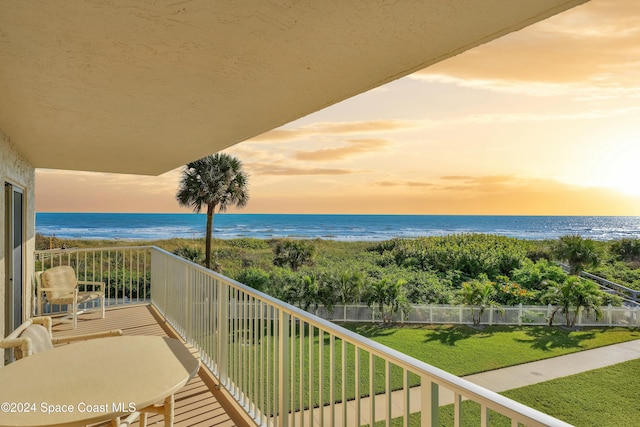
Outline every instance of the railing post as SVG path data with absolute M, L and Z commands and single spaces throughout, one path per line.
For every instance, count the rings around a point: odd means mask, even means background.
M 421 406 L 422 410 L 421 415 L 421 427 L 435 427 L 439 426 L 439 388 L 438 384 L 432 382 L 426 375 L 421 375 Z M 372 423 L 369 425 L 373 425 L 373 421 Z
M 220 383 L 224 385 L 228 384 L 227 371 L 227 357 L 229 342 L 228 336 L 229 320 L 228 312 L 229 306 L 229 286 L 221 281 L 215 279 L 215 283 L 218 288 L 218 308 L 217 331 L 218 348 L 217 364 Z
M 193 318 L 192 307 L 192 289 L 191 283 L 189 279 L 189 269 L 184 267 L 184 280 L 185 296 L 184 300 L 185 306 L 185 326 L 186 334 L 190 341 L 191 341 L 193 325 L 192 316 Z
M 278 327 L 279 331 L 278 356 L 278 364 L 279 407 L 278 409 L 280 421 L 278 425 L 284 427 L 289 425 L 290 400 L 289 391 L 290 371 L 289 366 L 290 356 L 289 352 L 290 342 L 290 320 L 291 316 L 282 310 L 279 310 L 279 323 Z
M 522 324 L 523 310 L 523 306 L 521 302 L 518 307 L 519 308 L 518 315 L 518 326 L 521 326 Z

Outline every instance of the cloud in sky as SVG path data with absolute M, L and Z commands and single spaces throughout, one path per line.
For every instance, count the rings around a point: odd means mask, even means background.
M 250 170 L 261 175 L 295 176 L 314 175 L 346 175 L 366 172 L 346 169 L 330 168 L 318 168 L 296 167 L 280 165 L 251 163 L 246 165 Z
M 379 181 L 374 184 L 382 187 L 412 187 L 417 188 L 434 187 L 435 185 L 434 183 L 426 182 L 415 181 L 399 180 L 392 181 Z
M 317 136 L 333 136 L 368 133 L 380 133 L 410 129 L 416 126 L 415 122 L 408 120 L 389 119 L 385 120 L 355 121 L 333 122 L 323 122 L 297 127 L 292 129 L 282 128 L 276 129 L 250 139 L 249 142 L 285 142 L 299 140 Z
M 294 158 L 298 160 L 311 161 L 316 161 L 339 160 L 352 156 L 365 153 L 369 153 L 383 149 L 391 144 L 390 141 L 383 139 L 357 139 L 353 140 L 347 140 L 345 146 L 333 148 L 327 148 L 311 151 L 298 151 L 294 154 Z

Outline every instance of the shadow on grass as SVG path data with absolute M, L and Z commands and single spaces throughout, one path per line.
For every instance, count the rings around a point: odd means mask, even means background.
M 351 327 L 341 325 L 365 337 L 370 338 L 389 336 L 394 334 L 397 329 L 397 325 L 389 324 L 390 325 L 370 324 L 360 324 L 356 325 L 351 325 Z
M 437 328 L 433 331 L 427 334 L 424 342 L 432 342 L 437 341 L 444 345 L 451 346 L 455 346 L 458 341 L 472 337 L 479 338 L 488 337 L 492 335 L 492 331 L 489 329 L 478 329 L 463 325 L 458 325 L 456 326 Z
M 526 334 L 531 339 L 516 339 L 517 342 L 526 343 L 530 343 L 532 348 L 545 351 L 549 351 L 555 348 L 570 348 L 579 349 L 584 347 L 581 341 L 593 339 L 597 334 L 591 331 L 580 331 L 570 330 L 554 327 L 541 327 L 533 327 L 527 330 Z

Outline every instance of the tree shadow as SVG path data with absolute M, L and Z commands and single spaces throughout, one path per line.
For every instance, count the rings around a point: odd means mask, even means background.
M 516 339 L 517 342 L 526 343 L 530 343 L 532 348 L 547 351 L 557 348 L 569 348 L 578 349 L 586 347 L 581 343 L 586 340 L 592 339 L 597 335 L 592 331 L 580 331 L 573 329 L 567 329 L 560 327 L 539 326 L 530 328 L 526 331 L 526 335 L 531 339 Z
M 489 329 L 478 329 L 463 325 L 458 325 L 454 326 L 437 328 L 427 335 L 424 342 L 432 342 L 437 341 L 444 345 L 451 346 L 455 346 L 458 341 L 472 337 L 480 338 L 489 337 L 494 333 Z
M 346 328 L 352 330 L 362 336 L 369 338 L 381 337 L 388 336 L 395 334 L 397 329 L 397 325 L 390 324 L 386 325 L 382 324 L 361 324 L 356 327 L 352 328 Z

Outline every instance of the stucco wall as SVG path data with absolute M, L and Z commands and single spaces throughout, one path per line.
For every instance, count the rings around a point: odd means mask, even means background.
M 33 286 L 32 288 L 34 265 L 35 235 L 35 169 L 15 147 L 11 142 L 9 137 L 0 128 L 0 178 L 2 185 L 2 195 L 0 199 L 0 314 L 0 333 L 4 337 L 9 331 L 5 331 L 5 285 L 6 276 L 5 271 L 6 229 L 4 184 L 8 182 L 24 191 L 24 221 L 25 241 L 24 250 L 23 293 L 24 297 L 23 310 L 24 317 L 31 317 Z M 4 360 L 0 356 L 0 367 Z

